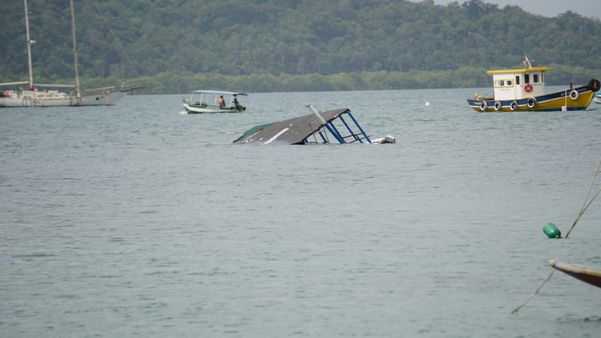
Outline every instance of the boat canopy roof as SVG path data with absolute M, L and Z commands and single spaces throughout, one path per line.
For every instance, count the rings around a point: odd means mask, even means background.
M 247 131 L 233 143 L 263 143 L 269 140 L 274 140 L 277 138 L 278 141 L 290 144 L 302 144 L 304 140 L 325 126 L 315 114 L 311 114 L 281 121 L 256 126 Z M 337 118 L 342 114 L 351 112 L 348 108 L 342 108 L 319 113 L 327 124 Z
M 527 67 L 529 68 L 513 69 L 489 70 L 487 72 L 487 74 L 491 75 L 502 74 L 518 74 L 522 73 L 539 72 L 546 72 L 550 70 L 550 68 L 548 67 Z
M 192 92 L 195 94 L 205 94 L 224 95 L 240 95 L 247 96 L 247 94 L 242 92 L 233 92 L 227 91 L 209 90 L 196 90 Z

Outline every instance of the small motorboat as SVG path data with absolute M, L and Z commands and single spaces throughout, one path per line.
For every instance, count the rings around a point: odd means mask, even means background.
M 247 96 L 247 93 L 223 91 L 212 90 L 196 90 L 191 93 L 189 98 L 183 100 L 183 105 L 187 113 L 191 114 L 196 113 L 237 113 L 246 111 L 246 107 L 240 104 L 238 100 L 238 96 Z
M 550 260 L 549 263 L 552 267 L 582 281 L 597 287 L 601 288 L 601 270 L 585 266 L 565 263 L 557 260 Z
M 598 104 L 601 104 L 601 94 L 596 94 L 594 98 L 594 102 Z
M 254 144 L 269 144 L 273 143 L 297 145 L 308 144 L 343 144 L 358 143 L 373 144 L 396 143 L 395 138 L 389 135 L 385 137 L 376 139 L 372 139 L 365 132 L 348 108 L 335 109 L 324 112 L 317 111 L 311 104 L 307 106 L 312 113 L 308 115 L 293 118 L 277 122 L 268 123 L 259 125 L 252 128 L 243 133 L 239 138 L 232 142 L 242 144 L 256 143 Z
M 569 87 L 563 90 L 549 94 L 545 93 L 545 73 L 551 69 L 547 67 L 534 67 L 529 59 L 525 56 L 524 68 L 515 69 L 490 70 L 486 73 L 493 76 L 494 97 L 485 97 L 475 94 L 474 98 L 466 100 L 470 107 L 479 112 L 500 112 L 523 111 L 567 111 L 584 110 L 590 105 L 594 95 L 601 87 L 601 82 L 596 79 L 592 79 L 585 85 L 575 87 L 570 83 Z

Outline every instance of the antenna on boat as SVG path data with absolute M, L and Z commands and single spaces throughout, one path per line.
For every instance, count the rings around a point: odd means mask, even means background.
M 324 126 L 327 122 L 325 120 L 318 111 L 318 110 L 309 103 L 310 104 L 306 104 L 306 106 L 311 112 L 317 116 Z
M 536 61 L 535 60 L 531 60 L 525 55 L 523 63 L 526 69 L 527 68 L 532 68 L 532 61 Z

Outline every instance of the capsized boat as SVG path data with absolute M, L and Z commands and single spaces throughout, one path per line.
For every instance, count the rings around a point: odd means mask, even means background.
M 337 144 L 364 143 L 368 144 L 375 143 L 396 143 L 395 138 L 389 135 L 383 138 L 376 139 L 372 139 L 366 134 L 364 130 L 348 108 L 335 109 L 324 112 L 319 112 L 310 104 L 306 106 L 311 112 L 311 114 L 276 122 L 258 125 L 244 132 L 234 143 L 243 144 L 255 143 L 256 144 L 269 144 L 273 143 L 297 145 L 308 144 L 328 144 L 332 143 Z
M 245 111 L 246 107 L 240 104 L 238 100 L 238 96 L 247 96 L 247 94 L 242 92 L 236 92 L 212 90 L 196 90 L 191 93 L 189 98 L 183 100 L 183 106 L 188 113 L 236 113 Z
M 564 90 L 552 93 L 545 93 L 545 73 L 551 69 L 547 67 L 534 67 L 529 59 L 525 57 L 523 69 L 516 69 L 490 70 L 486 73 L 493 76 L 494 97 L 483 97 L 477 94 L 471 99 L 466 100 L 470 107 L 479 112 L 542 111 L 565 111 L 584 110 L 590 105 L 594 95 L 601 87 L 600 80 L 592 79 L 585 85 L 575 87 L 571 85 Z
M 28 1 L 24 0 L 25 20 L 28 62 L 28 69 L 29 77 L 28 81 L 21 81 L 4 83 L 0 83 L 0 87 L 10 88 L 5 90 L 0 91 L 0 107 L 37 107 L 60 106 L 89 106 L 110 105 L 114 104 L 129 92 L 140 87 L 126 85 L 105 87 L 86 90 L 81 90 L 79 83 L 79 72 L 77 48 L 75 17 L 75 12 L 73 0 L 70 1 L 71 23 L 71 27 L 75 76 L 75 84 L 43 84 L 35 83 L 33 78 L 32 57 L 31 45 L 36 42 L 30 37 Z M 60 91 L 60 88 L 68 88 L 72 89 L 68 93 Z M 9 89 L 16 86 L 19 89 Z M 20 88 L 26 85 L 27 89 Z M 43 88 L 53 88 L 51 89 L 41 89 Z
M 585 266 L 565 263 L 557 260 L 550 260 L 549 263 L 552 267 L 582 281 L 597 287 L 601 288 L 601 270 Z

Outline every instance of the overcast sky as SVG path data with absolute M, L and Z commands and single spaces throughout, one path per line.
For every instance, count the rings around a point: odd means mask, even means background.
M 485 2 L 498 4 L 500 9 L 509 4 L 519 6 L 525 10 L 534 14 L 543 15 L 549 17 L 553 17 L 570 10 L 584 16 L 591 17 L 601 18 L 601 1 L 597 0 L 484 0 Z M 437 4 L 446 4 L 455 1 L 462 3 L 468 0 L 433 0 Z

